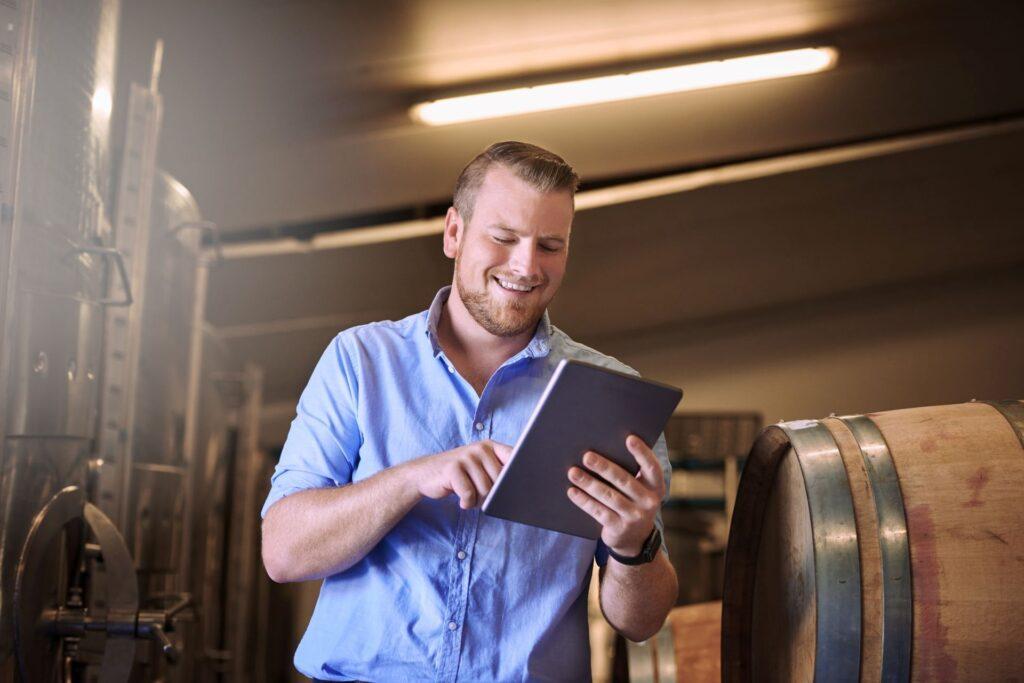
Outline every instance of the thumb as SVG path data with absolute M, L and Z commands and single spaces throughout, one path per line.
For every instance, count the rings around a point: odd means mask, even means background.
M 510 460 L 512 453 L 512 447 L 508 445 L 498 442 L 493 442 L 491 443 L 493 451 L 504 466 Z

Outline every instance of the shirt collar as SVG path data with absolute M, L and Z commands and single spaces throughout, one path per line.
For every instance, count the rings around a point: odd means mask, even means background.
M 438 337 L 438 328 L 445 304 L 451 293 L 452 286 L 448 285 L 440 289 L 435 296 L 427 312 L 427 323 L 425 332 L 429 339 L 435 359 L 442 351 Z M 550 340 L 553 330 L 547 309 L 545 310 L 534 335 L 530 342 L 518 356 L 524 355 L 535 358 L 545 356 L 550 352 Z
M 435 296 L 427 312 L 427 324 L 425 332 L 428 337 L 431 344 L 433 355 L 436 358 L 442 351 L 438 338 L 438 326 L 440 322 L 445 302 L 446 302 L 451 291 L 451 285 L 440 288 Z

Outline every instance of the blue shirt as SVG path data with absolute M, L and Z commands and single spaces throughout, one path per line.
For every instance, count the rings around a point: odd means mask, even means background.
M 594 559 L 603 565 L 607 554 L 600 543 L 490 517 L 476 509 L 461 510 L 454 495 L 440 500 L 422 499 L 359 563 L 324 580 L 311 621 L 295 655 L 295 666 L 305 675 L 322 679 L 386 681 L 451 681 L 590 680 L 587 595 Z M 575 342 L 550 324 L 546 312 L 531 342 L 496 371 L 480 396 L 454 368 L 439 345 L 436 331 L 450 287 L 439 292 L 429 310 L 398 321 L 374 323 L 342 331 L 326 349 L 301 397 L 262 514 L 284 496 L 304 489 L 343 486 L 404 462 L 487 438 L 514 445 L 561 358 L 573 358 L 633 373 L 626 365 Z M 670 472 L 663 436 L 655 447 L 667 479 Z

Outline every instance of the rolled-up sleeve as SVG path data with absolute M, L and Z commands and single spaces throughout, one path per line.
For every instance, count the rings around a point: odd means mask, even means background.
M 315 368 L 308 383 L 301 396 L 278 464 L 271 479 L 271 488 L 260 515 L 265 517 L 269 509 L 283 497 L 302 490 L 340 486 L 351 482 L 353 470 L 357 463 L 361 439 L 357 416 L 358 377 L 345 347 L 345 336 L 343 332 L 337 336 L 326 349 Z

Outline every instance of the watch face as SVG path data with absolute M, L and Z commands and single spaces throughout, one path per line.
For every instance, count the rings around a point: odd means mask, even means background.
M 639 554 L 632 557 L 628 557 L 620 556 L 609 548 L 609 555 L 622 564 L 631 565 L 638 565 L 651 562 L 655 558 L 657 553 L 661 546 L 661 532 L 656 526 L 644 543 Z

